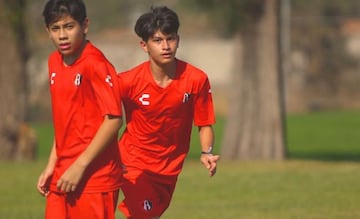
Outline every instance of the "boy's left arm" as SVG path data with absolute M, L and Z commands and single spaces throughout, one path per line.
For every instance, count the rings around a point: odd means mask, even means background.
M 116 116 L 106 115 L 102 124 L 99 128 L 96 134 L 91 142 L 87 148 L 82 153 L 78 158 L 64 173 L 60 178 L 57 183 L 57 188 L 61 191 L 66 192 L 75 191 L 77 186 L 80 181 L 83 174 L 88 165 L 106 148 L 117 134 L 122 124 L 122 117 Z
M 209 126 L 200 126 L 199 129 L 199 133 L 201 149 L 201 155 L 200 160 L 203 165 L 209 170 L 209 175 L 211 176 L 215 175 L 217 167 L 217 162 L 220 158 L 220 156 L 219 155 L 215 155 L 212 153 L 214 144 L 215 137 L 213 128 L 210 124 Z

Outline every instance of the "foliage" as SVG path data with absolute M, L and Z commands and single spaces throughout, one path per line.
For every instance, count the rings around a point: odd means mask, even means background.
M 253 19 L 260 19 L 263 13 L 264 7 L 264 0 L 241 0 L 243 1 L 233 0 L 224 1 L 218 0 L 187 0 L 180 2 L 189 8 L 193 8 L 193 10 L 199 11 L 203 10 L 208 12 L 208 15 L 211 19 L 211 24 L 215 24 L 214 25 L 220 35 L 227 37 L 231 37 L 240 30 L 240 31 L 246 29 L 251 25 L 257 21 Z
M 27 1 L 25 0 L 5 0 L 3 4 L 4 4 L 4 8 L 1 10 L 4 12 L 4 16 L 8 19 L 9 23 L 9 27 L 12 31 L 14 34 L 15 39 L 16 37 L 16 42 L 19 46 L 18 47 L 19 52 L 18 53 L 21 57 L 24 62 L 26 62 L 29 57 L 30 53 L 29 49 L 27 47 L 27 40 L 28 42 L 27 34 L 26 17 L 25 18 L 27 7 Z
M 356 0 L 349 0 L 345 1 L 337 0 L 315 0 L 310 2 L 310 5 L 308 1 L 298 0 L 290 0 L 293 10 L 296 14 L 306 16 L 323 14 L 329 16 L 336 16 L 340 15 L 350 17 L 357 17 L 359 12 L 360 6 L 360 2 Z
M 313 92 L 329 94 L 332 96 L 338 92 L 338 83 L 341 73 L 357 66 L 357 61 L 348 54 L 346 50 L 346 37 L 341 31 L 341 27 L 346 20 L 354 16 L 358 16 L 360 6 L 359 1 L 339 1 L 335 0 L 327 1 L 313 1 L 310 8 L 308 2 L 299 0 L 292 1 L 292 45 L 294 50 L 299 50 L 303 52 L 307 58 L 308 62 L 307 74 L 305 80 L 307 84 Z M 306 37 L 303 36 L 306 32 Z M 324 90 L 318 90 L 322 88 Z

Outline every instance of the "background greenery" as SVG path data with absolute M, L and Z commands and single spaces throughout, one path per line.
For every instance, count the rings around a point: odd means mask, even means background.
M 181 175 L 170 207 L 163 217 L 174 219 L 180 218 L 197 219 L 208 218 L 235 219 L 302 219 L 306 218 L 323 219 L 349 219 L 360 218 L 360 173 L 360 162 L 359 132 L 360 112 L 324 112 L 317 113 L 290 115 L 287 118 L 288 147 L 289 159 L 285 161 L 227 161 L 223 160 L 219 163 L 218 174 L 210 179 L 198 160 L 199 148 L 195 129 L 190 153 Z M 40 142 L 37 162 L 0 162 L 0 177 L 2 181 L 0 189 L 0 218 L 15 219 L 38 219 L 43 217 L 44 200 L 37 192 L 35 188 L 37 178 L 46 162 L 52 140 L 52 129 L 50 124 L 35 124 Z M 222 127 L 224 122 L 223 118 L 219 118 L 216 126 L 217 142 L 221 140 Z M 118 211 L 117 218 L 123 218 Z

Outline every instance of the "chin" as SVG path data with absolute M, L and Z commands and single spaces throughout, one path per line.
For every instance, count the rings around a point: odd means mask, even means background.
M 173 62 L 176 60 L 173 58 L 167 58 L 169 59 L 164 59 L 159 62 L 162 64 L 168 64 Z

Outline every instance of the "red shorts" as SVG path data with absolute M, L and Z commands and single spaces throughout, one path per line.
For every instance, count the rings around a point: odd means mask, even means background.
M 124 173 L 124 180 L 121 189 L 124 194 L 124 200 L 120 203 L 118 207 L 123 214 L 128 218 L 141 219 L 147 219 L 155 217 L 160 217 L 168 207 L 169 205 L 175 188 L 176 180 L 171 183 L 162 181 L 152 175 L 142 174 L 132 174 L 132 176 Z
M 69 193 L 66 194 L 62 193 L 50 192 L 48 196 L 47 195 L 46 206 L 45 219 L 85 218 L 88 219 L 115 219 L 115 211 L 118 198 L 119 191 L 99 193 L 81 193 L 83 194 Z

